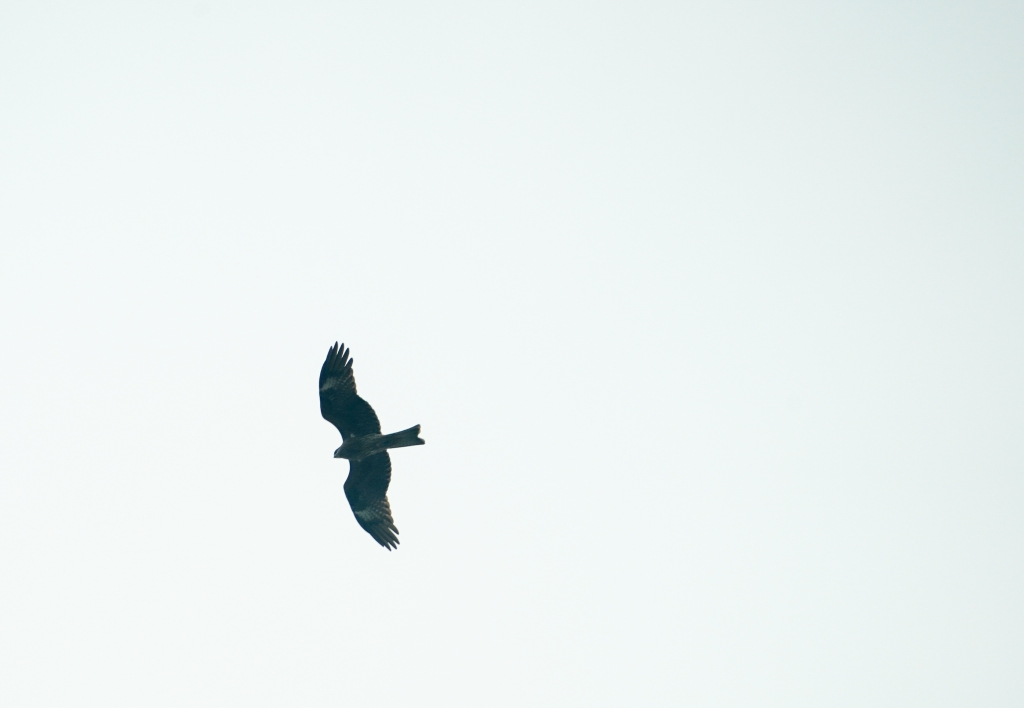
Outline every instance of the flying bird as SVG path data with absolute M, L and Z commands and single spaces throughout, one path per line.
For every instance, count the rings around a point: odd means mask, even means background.
M 349 350 L 336 342 L 329 350 L 319 377 L 320 404 L 322 416 L 339 430 L 344 443 L 334 451 L 334 457 L 348 459 L 350 467 L 349 475 L 344 485 L 344 491 L 357 521 L 378 543 L 389 550 L 398 546 L 398 530 L 395 526 L 386 494 L 391 479 L 391 463 L 387 449 L 426 444 L 419 436 L 420 425 L 392 434 L 382 435 L 380 423 L 372 407 L 356 393 L 356 387 Z

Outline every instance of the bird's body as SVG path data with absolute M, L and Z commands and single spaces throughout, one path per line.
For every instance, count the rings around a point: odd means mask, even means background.
M 351 461 L 358 461 L 393 448 L 424 444 L 424 442 L 417 437 L 421 426 L 417 425 L 404 431 L 388 435 L 376 434 L 370 434 L 350 438 L 343 441 L 343 445 L 335 451 L 334 457 L 347 459 Z
M 320 374 L 319 389 L 322 416 L 337 427 L 343 438 L 343 444 L 335 452 L 333 457 L 348 459 L 350 463 L 350 472 L 344 486 L 345 493 L 358 523 L 379 543 L 389 550 L 398 546 L 397 529 L 394 524 L 386 494 L 390 482 L 391 464 L 387 449 L 425 444 L 418 436 L 420 426 L 383 436 L 379 421 L 371 406 L 357 394 L 349 351 L 336 343 L 328 352 Z

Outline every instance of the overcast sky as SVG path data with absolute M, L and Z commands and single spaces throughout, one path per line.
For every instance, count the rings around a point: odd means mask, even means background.
M 1022 706 L 1024 687 L 1024 5 L 1011 2 L 454 3 L 208 2 L 3 3 L 0 23 L 0 703 L 11 706 L 900 706 Z M 351 346 L 359 388 L 389 432 L 420 423 L 427 446 L 394 451 L 390 498 L 402 545 L 389 554 L 359 528 L 342 493 L 348 463 L 331 457 L 341 437 L 319 414 L 316 381 L 324 355 L 337 339 Z

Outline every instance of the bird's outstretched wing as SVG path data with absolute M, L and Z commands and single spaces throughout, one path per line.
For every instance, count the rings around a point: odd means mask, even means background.
M 329 351 L 320 373 L 319 384 L 320 403 L 322 416 L 338 428 L 344 440 L 349 437 L 381 432 L 380 423 L 371 406 L 356 393 L 356 387 L 352 367 L 353 361 L 349 356 L 349 350 L 336 342 Z
M 398 530 L 395 526 L 386 494 L 391 476 L 391 463 L 387 451 L 355 461 L 350 461 L 350 473 L 344 485 L 344 491 L 358 523 L 381 545 L 390 550 L 398 546 Z

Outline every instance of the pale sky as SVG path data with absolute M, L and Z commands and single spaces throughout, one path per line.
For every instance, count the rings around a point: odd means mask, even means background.
M 459 3 L 208 2 L 13 3 L 0 6 L 0 698 L 3 706 L 395 706 L 1016 707 L 1024 702 L 1024 4 L 1007 2 Z M 389 554 L 358 527 L 342 492 L 348 464 L 331 456 L 341 437 L 318 413 L 317 373 L 335 340 L 351 346 L 360 393 L 374 406 L 387 433 L 421 423 L 426 446 L 394 451 L 390 498 L 402 545 Z

